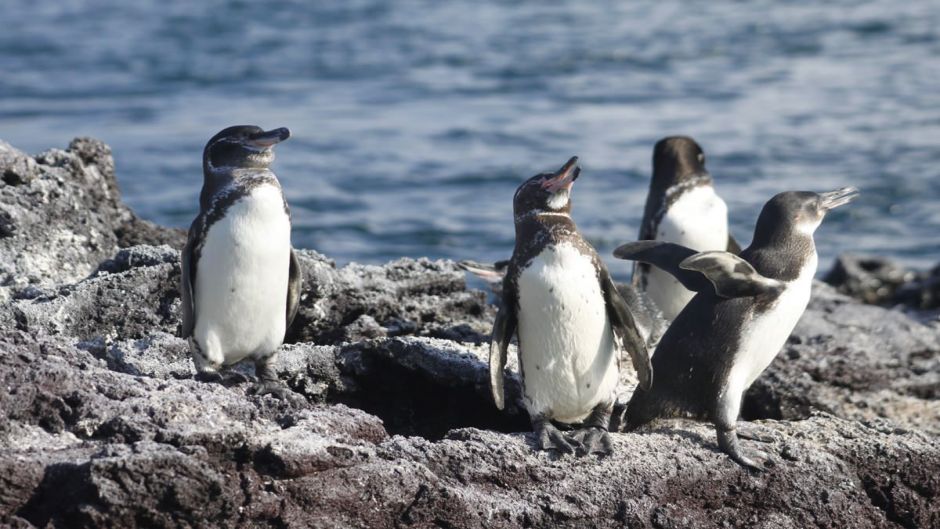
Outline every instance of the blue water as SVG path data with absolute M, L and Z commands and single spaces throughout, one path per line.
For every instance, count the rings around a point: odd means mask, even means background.
M 824 190 L 855 184 L 864 193 L 856 203 L 832 214 L 816 234 L 823 270 L 840 251 L 888 254 L 911 266 L 927 267 L 940 259 L 940 5 L 928 2 L 677 2 L 485 1 L 467 2 L 358 0 L 341 2 L 206 0 L 197 2 L 4 0 L 0 12 L 0 137 L 31 153 L 66 144 L 75 135 L 94 135 L 112 145 L 124 198 L 144 217 L 168 225 L 187 226 L 195 213 L 203 143 L 221 127 L 238 123 L 291 127 L 295 137 L 278 147 L 277 170 L 293 210 L 295 246 L 314 248 L 342 261 L 381 262 L 403 255 L 487 260 L 507 257 L 512 247 L 511 198 L 516 184 L 536 172 L 559 167 L 571 154 L 582 156 L 584 171 L 574 190 L 575 219 L 604 256 L 619 243 L 635 238 L 648 183 L 651 147 L 660 136 L 680 133 L 695 136 L 706 150 L 709 167 L 730 207 L 734 234 L 746 244 L 762 203 L 779 190 Z M 613 272 L 622 277 L 629 267 L 610 259 Z

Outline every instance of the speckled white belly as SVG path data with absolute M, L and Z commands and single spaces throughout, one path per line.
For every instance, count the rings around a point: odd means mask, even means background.
M 286 328 L 286 306 L 290 256 L 290 220 L 285 210 L 281 190 L 275 185 L 261 185 L 230 207 L 224 217 L 210 227 L 200 255 L 195 283 L 195 321 L 194 337 L 209 360 L 218 364 L 230 364 L 251 356 L 264 356 L 275 350 L 283 341 Z
M 617 359 L 618 353 L 596 271 L 590 258 L 566 242 L 545 249 L 520 275 L 518 282 L 520 362 L 524 373 L 526 404 L 530 414 L 545 414 L 550 418 L 567 423 L 584 420 L 596 405 L 612 397 L 618 380 Z
M 727 246 L 728 235 L 727 218 L 727 206 L 710 185 L 702 185 L 686 191 L 667 211 L 661 220 L 655 236 L 656 240 L 679 244 L 698 251 L 725 250 Z M 670 274 L 652 266 L 648 275 L 646 292 L 657 305 L 668 320 L 673 320 L 691 299 L 695 293 L 686 289 Z

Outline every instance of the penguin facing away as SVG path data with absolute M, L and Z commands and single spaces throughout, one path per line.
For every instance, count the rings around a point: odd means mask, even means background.
M 298 310 L 302 277 L 300 266 L 291 246 L 289 209 L 276 176 L 269 168 L 274 159 L 273 147 L 291 135 L 286 127 L 267 131 L 255 126 L 233 126 L 223 130 L 209 140 L 203 152 L 204 183 L 200 196 L 200 211 L 191 225 L 181 259 L 182 336 L 188 338 L 198 379 L 209 381 L 221 381 L 219 369 L 247 358 L 254 361 L 259 382 L 258 393 L 286 397 L 290 391 L 279 382 L 273 368 L 277 350 Z
M 717 194 L 710 173 L 705 169 L 705 153 L 696 141 L 687 136 L 671 136 L 659 140 L 654 147 L 652 177 L 639 233 L 638 240 L 656 240 L 674 243 L 699 251 L 724 250 L 736 254 L 740 253 L 740 248 L 729 232 L 727 205 Z M 672 321 L 694 295 L 672 276 L 645 263 L 635 263 L 632 283 L 639 290 L 647 294 L 658 306 L 666 319 Z
M 538 448 L 582 455 L 589 453 L 607 454 L 612 450 L 608 429 L 618 380 L 620 349 L 625 349 L 631 356 L 642 387 L 650 388 L 652 377 L 648 352 L 629 310 L 615 288 L 606 268 L 592 247 L 580 235 L 571 217 L 570 189 L 581 171 L 574 156 L 558 172 L 535 175 L 518 187 L 513 200 L 516 240 L 502 288 L 502 302 L 495 321 L 490 348 L 490 381 L 495 404 L 501 410 L 504 406 L 503 380 L 509 342 L 515 333 L 518 337 L 518 351 L 524 403 L 530 416 Z M 561 432 L 551 421 L 582 425 L 572 433 Z
M 719 448 L 742 466 L 756 470 L 762 469 L 752 456 L 746 455 L 738 444 L 736 425 L 744 392 L 766 368 L 781 349 L 807 306 L 818 261 L 813 234 L 827 212 L 852 200 L 859 194 L 856 188 L 848 187 L 827 193 L 789 192 L 778 194 L 765 204 L 757 222 L 752 244 L 738 256 L 722 251 L 699 252 L 680 245 L 655 241 L 643 241 L 621 245 L 613 254 L 619 258 L 647 263 L 670 273 L 696 295 L 675 319 L 662 338 L 653 357 L 656 378 L 651 388 L 639 388 L 633 395 L 627 407 L 625 419 L 626 430 L 634 430 L 658 418 L 684 416 L 711 421 L 716 425 Z M 759 458 L 768 459 L 765 453 L 756 452 Z

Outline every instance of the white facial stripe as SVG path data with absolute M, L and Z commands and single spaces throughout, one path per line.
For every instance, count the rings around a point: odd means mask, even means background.
M 561 209 L 568 203 L 569 199 L 569 193 L 567 189 L 564 189 L 552 195 L 547 202 L 547 206 L 552 209 L 556 210 Z
M 250 142 L 241 144 L 247 149 L 256 152 L 266 152 L 271 150 L 271 148 L 277 143 L 272 143 L 268 145 L 260 145 Z
M 536 211 L 530 211 L 514 217 L 514 221 L 520 221 L 528 217 L 533 216 L 537 217 L 540 216 L 556 216 L 570 218 L 570 214 L 562 212 Z

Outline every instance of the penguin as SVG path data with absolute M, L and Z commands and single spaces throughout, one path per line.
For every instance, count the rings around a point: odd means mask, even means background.
M 591 245 L 581 237 L 571 215 L 570 191 L 580 172 L 577 157 L 572 157 L 560 170 L 533 176 L 518 187 L 513 200 L 516 241 L 503 283 L 502 300 L 493 328 L 489 359 L 491 391 L 497 408 L 504 409 L 504 369 L 511 337 L 517 334 L 519 366 L 523 387 L 523 400 L 531 421 L 539 449 L 584 455 L 590 453 L 609 454 L 612 450 L 608 429 L 619 376 L 619 359 L 621 347 L 630 353 L 642 387 L 649 388 L 652 378 L 649 356 L 631 313 L 614 286 L 607 269 Z M 552 422 L 581 425 L 577 430 L 563 433 Z
M 706 171 L 704 151 L 694 139 L 684 136 L 670 136 L 662 139 L 655 144 L 652 163 L 652 177 L 639 233 L 638 240 L 657 240 L 679 244 L 699 251 L 724 250 L 736 254 L 740 253 L 740 247 L 728 231 L 728 207 L 716 192 L 711 175 Z M 671 276 L 644 263 L 634 265 L 633 284 L 639 290 L 648 294 L 658 306 L 667 320 L 672 321 L 694 294 Z
M 192 223 L 181 259 L 182 336 L 189 339 L 198 380 L 221 381 L 218 369 L 248 358 L 254 361 L 259 385 L 257 393 L 286 398 L 290 391 L 279 382 L 273 368 L 277 350 L 298 310 L 302 277 L 301 268 L 290 242 L 290 213 L 277 177 L 269 168 L 274 159 L 273 147 L 291 136 L 287 127 L 266 131 L 256 126 L 233 126 L 223 130 L 208 140 L 203 153 L 204 181 L 199 200 L 200 211 Z
M 620 245 L 613 254 L 619 258 L 648 263 L 671 274 L 696 295 L 670 325 L 654 353 L 652 364 L 657 377 L 651 388 L 638 388 L 628 404 L 624 420 L 629 432 L 657 418 L 684 416 L 711 421 L 716 427 L 719 448 L 737 463 L 749 469 L 762 470 L 752 455 L 746 455 L 738 444 L 736 425 L 744 392 L 766 368 L 779 352 L 807 306 L 818 261 L 813 235 L 828 211 L 852 201 L 858 194 L 857 188 L 847 187 L 827 193 L 799 192 L 781 192 L 765 204 L 759 216 L 751 245 L 738 256 L 724 251 L 699 252 L 680 245 L 658 241 L 644 241 Z M 759 458 L 770 459 L 758 451 Z

